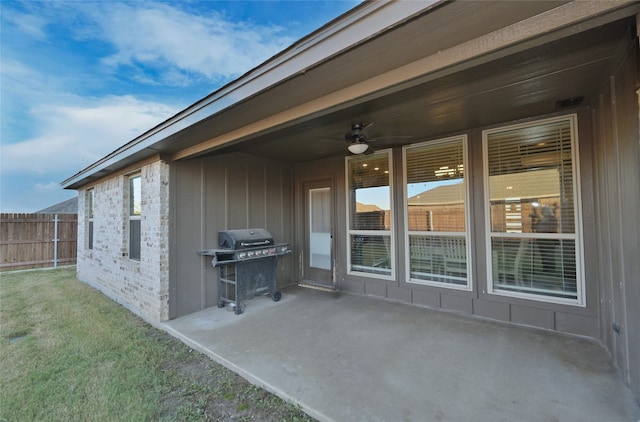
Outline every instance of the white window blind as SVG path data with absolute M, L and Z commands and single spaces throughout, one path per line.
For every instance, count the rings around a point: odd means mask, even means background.
M 350 157 L 347 161 L 348 185 L 348 233 L 349 257 L 350 261 L 349 272 L 360 272 L 383 276 L 392 276 L 393 262 L 391 188 L 390 184 L 391 176 L 390 152 L 385 151 L 374 154 Z
M 405 147 L 406 212 L 407 232 L 406 243 L 408 252 L 407 263 L 411 281 L 426 284 L 436 284 L 458 288 L 469 288 L 468 271 L 467 195 L 465 179 L 465 159 L 466 137 L 457 137 Z
M 508 128 L 485 131 L 484 141 L 486 185 L 488 190 L 487 217 L 489 221 L 488 246 L 491 252 L 491 259 L 488 268 L 493 291 L 499 293 L 550 298 L 578 303 L 582 287 L 578 275 L 577 259 L 579 248 L 576 193 L 574 141 L 574 119 L 565 117 Z

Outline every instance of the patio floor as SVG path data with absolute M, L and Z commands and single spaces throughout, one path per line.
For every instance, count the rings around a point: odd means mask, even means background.
M 249 300 L 242 315 L 235 315 L 230 308 L 211 308 L 162 324 L 165 330 L 256 384 L 301 407 L 305 412 L 321 421 L 608 421 L 640 421 L 640 407 L 612 364 L 604 347 L 593 340 L 542 330 L 520 327 L 366 297 L 318 291 L 293 287 L 284 290 L 282 300 L 276 303 L 265 296 Z

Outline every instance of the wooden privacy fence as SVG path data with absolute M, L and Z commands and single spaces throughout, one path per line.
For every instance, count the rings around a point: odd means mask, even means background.
M 23 214 L 1 213 L 0 218 L 0 270 L 4 271 L 9 270 L 46 267 L 56 267 L 61 264 L 71 265 L 76 263 L 77 243 L 77 214 Z

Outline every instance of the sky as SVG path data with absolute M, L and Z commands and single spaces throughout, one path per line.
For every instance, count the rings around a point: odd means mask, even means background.
M 2 1 L 0 5 L 0 212 L 34 212 L 76 196 L 76 192 L 61 189 L 60 183 L 129 141 L 253 68 L 326 23 L 357 5 L 359 1 L 344 0 L 324 1 L 111 1 Z

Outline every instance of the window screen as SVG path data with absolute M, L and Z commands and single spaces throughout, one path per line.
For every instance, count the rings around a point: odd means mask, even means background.
M 467 233 L 467 209 L 465 175 L 465 136 L 405 147 L 406 206 L 408 265 L 411 280 L 415 282 L 443 283 L 450 286 L 468 288 Z
M 491 252 L 490 273 L 494 291 L 519 293 L 578 301 L 579 281 L 576 261 L 579 243 L 576 218 L 577 210 L 574 152 L 574 120 L 567 117 L 515 127 L 485 132 L 486 182 L 488 189 L 487 216 L 490 228 L 488 243 Z

